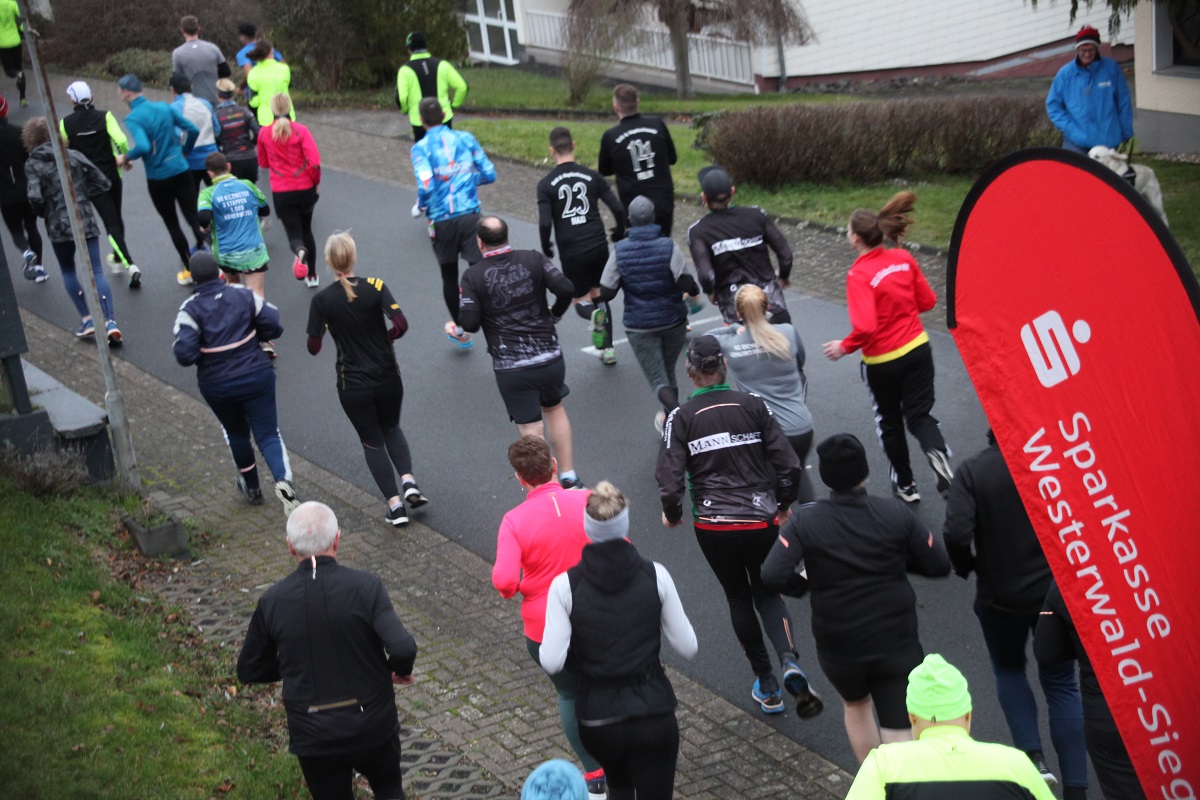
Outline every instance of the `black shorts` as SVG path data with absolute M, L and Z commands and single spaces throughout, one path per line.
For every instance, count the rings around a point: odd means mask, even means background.
M 835 688 L 842 699 L 849 702 L 859 701 L 870 695 L 881 727 L 896 729 L 906 729 L 911 726 L 907 716 L 906 697 L 909 673 L 923 661 L 923 651 L 919 644 L 914 647 L 909 647 L 889 656 L 864 662 L 850 661 L 824 653 L 818 647 L 818 661 L 826 677 Z
M 522 369 L 495 372 L 497 385 L 511 420 L 518 425 L 534 423 L 542 420 L 542 409 L 556 407 L 569 393 L 569 388 L 565 383 L 565 359 L 559 358 L 550 363 Z
M 561 271 L 572 283 L 574 287 L 574 298 L 585 296 L 592 288 L 599 286 L 601 276 L 609 258 L 609 252 L 607 247 L 576 254 L 560 250 Z
M 16 77 L 23 68 L 23 57 L 22 48 L 19 43 L 17 46 L 8 48 L 0 48 L 0 64 L 8 77 Z
M 269 262 L 265 262 L 257 268 L 244 270 L 240 270 L 229 268 L 223 265 L 218 264 L 220 271 L 226 275 L 236 277 L 249 274 L 253 274 L 264 273 L 268 271 Z
M 470 265 L 482 260 L 476 239 L 476 226 L 480 216 L 477 212 L 462 215 L 434 223 L 434 236 L 432 244 L 435 255 L 439 264 L 456 264 L 460 256 Z

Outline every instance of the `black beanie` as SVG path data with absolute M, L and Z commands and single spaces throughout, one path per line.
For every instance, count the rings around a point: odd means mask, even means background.
M 865 480 L 870 472 L 864 447 L 856 437 L 847 433 L 840 433 L 827 438 L 818 445 L 819 471 L 822 481 L 832 490 L 846 490 L 854 488 Z
M 216 279 L 221 273 L 216 259 L 208 251 L 199 251 L 191 256 L 188 268 L 195 283 L 200 284 Z

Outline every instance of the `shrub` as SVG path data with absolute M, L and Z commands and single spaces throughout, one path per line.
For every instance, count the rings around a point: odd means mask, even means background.
M 23 492 L 37 497 L 60 496 L 73 493 L 89 481 L 89 475 L 82 455 L 75 450 L 44 447 L 27 454 L 22 453 L 11 445 L 5 445 L 0 451 L 0 473 L 7 477 Z
M 166 51 L 156 51 L 133 48 L 121 51 L 110 56 L 98 64 L 88 65 L 87 70 L 92 73 L 99 74 L 116 79 L 128 73 L 136 73 L 144 83 L 166 87 L 172 73 L 171 54 Z
M 1058 135 L 1046 116 L 1040 98 L 950 97 L 946 98 L 836 104 L 800 104 L 756 108 L 723 114 L 704 120 L 703 145 L 712 161 L 723 165 L 736 179 L 769 188 L 804 181 L 821 183 L 858 182 L 933 174 L 976 174 L 998 158 L 1020 148 L 1058 143 Z

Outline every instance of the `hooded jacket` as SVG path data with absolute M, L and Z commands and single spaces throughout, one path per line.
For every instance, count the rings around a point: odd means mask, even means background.
M 473 135 L 464 131 L 456 131 L 442 124 L 428 130 L 425 137 L 411 147 L 411 159 L 418 186 L 418 203 L 430 220 L 436 222 L 479 211 L 478 186 L 493 183 L 497 177 L 494 166 Z
M 1114 149 L 1133 135 L 1133 114 L 1130 93 L 1119 64 L 1110 58 L 1099 56 L 1088 68 L 1080 64 L 1077 58 L 1062 67 L 1055 77 L 1045 103 L 1047 113 L 1052 122 L 1063 134 L 1066 141 L 1086 149 L 1100 144 Z
M 183 366 L 197 365 L 197 380 L 199 385 L 221 383 L 263 369 L 271 369 L 270 358 L 260 349 L 259 342 L 278 338 L 283 332 L 277 308 L 264 300 L 256 293 L 240 285 L 229 285 L 216 279 L 197 284 L 193 293 L 180 307 L 174 327 L 175 340 L 173 350 L 177 362 Z
M 31 151 L 25 165 L 28 199 L 35 213 L 44 218 L 47 234 L 52 242 L 67 242 L 73 238 L 67 205 L 56 167 L 52 144 L 46 141 Z M 97 238 L 100 234 L 90 198 L 107 191 L 112 186 L 107 177 L 85 156 L 68 148 L 66 151 L 87 239 Z

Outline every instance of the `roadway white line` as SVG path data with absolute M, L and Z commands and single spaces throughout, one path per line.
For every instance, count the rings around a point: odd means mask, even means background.
M 723 318 L 722 316 L 704 318 L 697 320 L 689 320 L 689 324 L 693 329 L 693 333 L 695 328 L 713 323 L 721 322 Z M 602 351 L 590 345 L 579 349 L 582 353 L 598 356 Z M 618 345 L 624 344 L 628 342 L 628 338 L 622 338 L 613 340 L 614 349 Z

